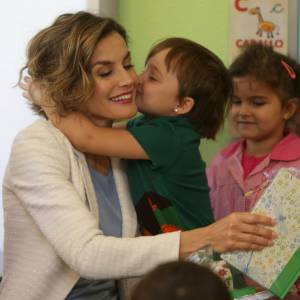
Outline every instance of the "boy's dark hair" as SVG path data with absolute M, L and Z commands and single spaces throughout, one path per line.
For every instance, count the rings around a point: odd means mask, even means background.
M 132 295 L 132 300 L 196 300 L 200 299 L 211 300 L 228 300 L 232 299 L 224 282 L 219 277 L 206 267 L 194 264 L 195 263 L 184 261 L 179 262 L 171 262 L 160 265 L 142 279 L 137 285 Z
M 267 85 L 274 90 L 281 100 L 284 105 L 289 99 L 294 98 L 300 99 L 300 65 L 293 59 L 287 56 L 277 52 L 272 47 L 258 43 L 254 43 L 246 46 L 242 49 L 242 53 L 233 61 L 229 68 L 229 73 L 231 77 L 237 77 L 250 76 L 259 81 Z M 294 73 L 295 77 L 293 76 L 292 73 Z
M 167 70 L 173 72 L 177 77 L 179 88 L 178 95 L 179 101 L 184 99 L 184 97 L 190 97 L 194 99 L 195 104 L 192 110 L 185 115 L 193 125 L 196 131 L 200 133 L 202 137 L 209 138 L 215 138 L 218 131 L 223 124 L 228 100 L 231 94 L 232 88 L 231 81 L 226 68 L 220 59 L 208 49 L 190 40 L 182 38 L 169 38 L 159 43 L 153 47 L 147 57 L 146 62 L 154 55 L 166 49 L 170 49 L 166 57 L 166 62 Z

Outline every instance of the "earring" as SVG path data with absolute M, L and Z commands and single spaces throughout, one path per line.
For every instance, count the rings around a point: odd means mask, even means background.
M 176 106 L 174 109 L 175 114 L 176 113 L 178 112 L 178 108 Z

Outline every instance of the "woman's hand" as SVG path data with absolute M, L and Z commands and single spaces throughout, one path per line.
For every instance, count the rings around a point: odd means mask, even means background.
M 235 212 L 225 217 L 206 227 L 184 232 L 181 232 L 180 257 L 184 258 L 193 252 L 205 247 L 212 247 L 214 251 L 222 253 L 237 250 L 260 250 L 273 244 L 273 241 L 277 236 L 276 232 L 267 227 L 275 225 L 275 221 L 269 217 L 248 212 Z
M 273 241 L 278 235 L 268 227 L 275 225 L 275 221 L 269 217 L 257 214 L 253 214 L 248 212 L 236 212 L 238 213 L 233 213 L 218 221 L 208 226 L 209 236 L 209 245 L 217 252 L 225 252 L 237 250 L 260 250 L 273 244 Z

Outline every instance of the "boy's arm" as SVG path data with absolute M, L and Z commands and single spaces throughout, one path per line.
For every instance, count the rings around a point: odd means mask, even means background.
M 62 131 L 74 146 L 78 149 L 83 152 L 101 155 L 130 159 L 149 159 L 147 154 L 130 132 L 125 129 L 119 128 L 96 127 L 87 117 L 80 113 L 71 113 L 64 117 L 55 116 L 55 126 Z M 53 115 L 49 118 L 53 120 Z
M 43 103 L 43 96 L 41 87 L 37 82 L 34 85 L 30 77 L 25 77 L 23 82 L 20 82 L 20 86 L 24 91 L 23 96 L 29 100 L 42 106 L 43 110 L 55 126 L 63 132 L 74 146 L 83 152 L 101 155 L 132 159 L 149 159 L 148 155 L 133 136 L 125 128 L 124 124 L 118 124 L 116 128 L 111 128 L 97 127 L 83 115 L 79 113 L 71 113 L 64 117 L 60 117 L 56 112 L 54 105 Z

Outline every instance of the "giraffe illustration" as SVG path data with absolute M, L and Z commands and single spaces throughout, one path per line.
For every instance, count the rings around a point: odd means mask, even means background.
M 260 7 L 255 7 L 250 9 L 249 10 L 249 14 L 253 15 L 257 15 L 258 19 L 258 28 L 256 34 L 262 37 L 264 31 L 267 35 L 267 38 L 273 38 L 273 32 L 277 26 L 273 22 L 269 21 L 265 21 L 262 16 L 260 9 Z

